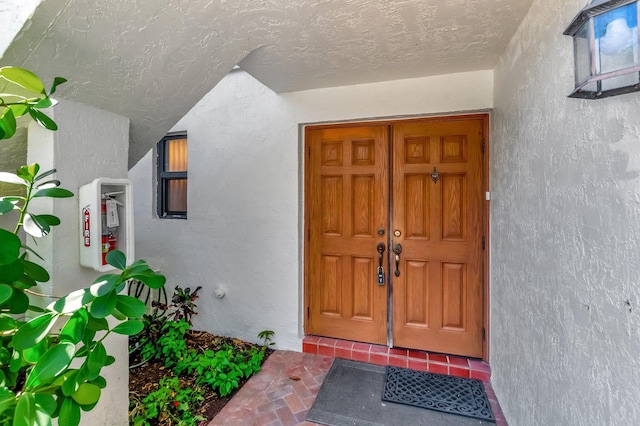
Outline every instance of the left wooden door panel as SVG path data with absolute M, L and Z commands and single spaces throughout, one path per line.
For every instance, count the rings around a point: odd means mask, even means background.
M 306 331 L 311 334 L 382 344 L 387 342 L 387 286 L 378 286 L 376 276 L 378 262 L 376 245 L 387 237 L 378 235 L 377 230 L 388 227 L 388 126 L 369 126 L 325 129 L 307 129 L 306 148 L 308 157 L 307 190 L 308 273 L 309 312 Z

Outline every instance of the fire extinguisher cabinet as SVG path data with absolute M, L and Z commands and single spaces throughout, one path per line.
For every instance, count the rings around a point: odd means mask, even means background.
M 134 256 L 133 210 L 131 182 L 127 179 L 99 178 L 79 188 L 80 226 L 80 262 L 82 266 L 101 272 L 111 271 L 115 268 L 107 264 L 105 258 L 108 253 L 113 250 L 122 251 L 126 256 L 127 264 L 132 264 Z

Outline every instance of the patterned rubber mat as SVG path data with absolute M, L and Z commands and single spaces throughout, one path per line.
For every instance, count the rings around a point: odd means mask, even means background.
M 382 397 L 384 401 L 410 405 L 438 411 L 470 417 L 482 420 L 495 421 L 482 381 L 439 374 L 417 371 L 399 367 L 387 366 L 385 381 Z

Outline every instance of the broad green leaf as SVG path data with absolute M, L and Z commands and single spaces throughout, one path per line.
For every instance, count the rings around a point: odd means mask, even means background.
M 95 346 L 93 350 L 89 353 L 87 357 L 86 366 L 89 371 L 93 373 L 99 373 L 102 368 L 104 367 L 107 360 L 107 354 L 106 350 L 104 346 L 100 341 Z
M 146 272 L 149 268 L 147 264 L 144 260 L 138 260 L 128 267 L 125 269 L 124 274 L 125 278 L 127 279 L 131 278 L 131 275 L 134 274 Z
M 38 220 L 37 216 L 26 213 L 23 220 L 23 228 L 25 232 L 32 236 L 36 238 L 40 238 L 46 236 L 51 231 L 49 226 L 45 221 L 44 223 Z
M 140 300 L 134 297 L 129 296 L 125 295 L 118 295 L 117 300 L 116 307 L 121 313 L 130 318 L 139 318 L 145 313 L 146 309 L 146 305 Z
M 63 314 L 71 313 L 77 311 L 85 305 L 91 302 L 95 298 L 90 293 L 88 289 L 81 289 L 73 292 L 51 304 L 47 307 L 50 309 Z
M 24 272 L 24 267 L 20 259 L 18 259 L 11 264 L 5 265 L 0 265 L 0 282 L 11 283 L 19 279 L 23 276 Z
M 75 344 L 79 343 L 82 339 L 88 320 L 88 314 L 86 310 L 82 309 L 75 312 L 67 322 L 60 332 L 60 341 L 68 341 Z
M 120 281 L 120 276 L 113 274 L 107 274 L 97 278 L 95 282 L 90 286 L 90 290 L 91 294 L 97 297 L 103 296 L 111 292 Z
M 83 405 L 87 405 L 97 403 L 101 395 L 101 391 L 100 387 L 94 384 L 90 383 L 82 383 L 79 388 L 71 397 L 79 404 Z
M 41 189 L 34 193 L 32 197 L 42 197 L 63 198 L 68 198 L 74 196 L 73 192 L 66 189 L 60 188 L 44 188 L 46 189 Z
M 26 363 L 23 362 L 20 351 L 12 351 L 11 355 L 11 359 L 9 363 L 11 373 L 15 373 L 19 372 Z
M 37 285 L 37 282 L 28 276 L 26 275 L 22 275 L 21 277 L 16 280 L 13 281 L 12 284 L 16 289 L 28 289 Z
M 19 238 L 15 235 L 10 232 L 0 228 L 0 265 L 5 265 L 13 263 L 17 259 L 19 258 L 20 252 L 21 242 Z
M 105 318 L 112 313 L 116 306 L 117 299 L 117 295 L 115 291 L 111 291 L 111 292 L 103 296 L 95 298 L 89 307 L 89 313 L 96 318 Z
M 0 314 L 0 335 L 4 335 L 13 333 L 18 327 L 16 320 L 12 316 L 5 314 Z
M 0 215 L 2 215 L 14 210 L 15 206 L 12 202 L 5 200 L 0 200 Z
M 3 413 L 4 411 L 15 403 L 15 394 L 11 390 L 6 387 L 2 386 L 0 389 L 0 413 Z
M 29 107 L 25 104 L 13 104 L 15 105 L 10 105 L 9 107 L 12 111 L 15 117 L 20 117 L 27 113 Z
M 23 351 L 23 358 L 28 362 L 34 364 L 38 362 L 39 360 L 49 348 L 48 338 L 43 339 L 37 344 Z
M 94 331 L 108 330 L 109 326 L 108 321 L 104 318 L 97 318 L 92 315 L 89 313 L 88 317 L 87 328 Z
M 37 215 L 36 218 L 37 216 L 39 222 L 43 222 L 49 225 L 50 226 L 55 226 L 60 225 L 61 222 L 59 218 L 55 216 L 46 214 L 41 214 L 43 215 Z
M 79 405 L 70 397 L 68 397 L 63 400 L 60 410 L 58 424 L 66 426 L 77 426 L 80 421 L 81 414 Z
M 84 405 L 80 405 L 81 410 L 85 412 L 89 412 L 94 409 L 97 404 L 98 403 L 93 403 L 95 404 Z
M 112 329 L 113 332 L 119 334 L 131 336 L 136 334 L 143 330 L 144 324 L 139 320 L 130 320 L 119 324 Z
M 29 180 L 33 181 L 37 175 L 40 169 L 40 165 L 37 163 L 33 163 L 27 166 L 26 165 L 29 175 L 32 178 Z
M 122 270 L 126 269 L 126 259 L 125 255 L 122 251 L 114 250 L 109 252 L 106 256 L 106 260 L 108 264 Z
M 91 382 L 96 385 L 102 389 L 106 387 L 107 383 L 106 379 L 104 377 L 100 376 Z M 106 364 L 104 365 L 108 365 L 110 364 Z
M 13 426 L 32 426 L 36 425 L 36 413 L 35 398 L 33 394 L 28 392 L 23 394 L 19 396 L 14 415 Z
M 13 289 L 9 286 L 4 284 L 0 284 L 0 304 L 5 302 L 6 300 L 10 299 L 13 293 Z
M 65 370 L 71 363 L 75 349 L 75 345 L 67 342 L 60 342 L 47 351 L 40 359 L 28 376 L 24 387 L 28 390 L 33 389 L 41 385 L 50 383 L 54 378 Z
M 112 365 L 115 361 L 115 358 L 113 356 L 109 355 L 108 354 L 107 359 L 105 363 L 105 367 L 106 366 Z
M 119 321 L 123 321 L 127 320 L 127 317 L 119 311 L 118 312 L 117 308 L 112 311 L 112 315 L 115 319 Z
M 50 90 L 49 94 L 52 95 L 54 94 L 58 86 L 68 81 L 66 80 L 68 79 L 61 77 L 55 77 Z
M 15 174 L 7 172 L 0 172 L 0 182 L 2 182 L 27 186 L 29 185 L 28 182 L 21 178 Z
M 43 313 L 47 311 L 45 309 L 38 306 L 33 305 L 29 305 L 29 310 L 35 312 L 39 313 Z
M 14 291 L 10 299 L 0 305 L 9 309 L 9 313 L 16 314 L 22 314 L 26 312 L 29 306 L 29 298 L 24 292 L 20 291 Z
M 47 129 L 54 131 L 58 129 L 57 124 L 49 117 L 45 114 L 39 110 L 32 107 L 31 106 L 28 110 L 30 115 L 38 124 Z
M 24 165 L 26 166 L 22 166 L 16 170 L 16 175 L 21 178 L 28 182 L 33 182 L 34 176 L 30 171 L 30 169 L 28 165 Z
M 166 282 L 165 276 L 156 273 L 149 269 L 147 271 L 140 273 L 131 274 L 131 278 L 137 279 L 145 284 L 149 287 L 153 289 L 158 289 L 162 287 Z
M 53 401 L 54 409 L 58 406 L 51 395 L 40 395 L 28 393 L 24 393 L 19 398 L 14 417 L 13 425 L 28 426 L 51 426 L 52 424 L 51 414 L 48 412 L 51 407 L 51 401 Z
M 86 355 L 87 353 L 87 346 L 92 344 L 96 334 L 96 330 L 93 330 L 88 327 L 85 330 L 82 340 L 85 346 L 82 347 L 77 353 L 77 357 L 81 357 Z
M 43 97 L 45 98 L 41 98 L 35 105 L 32 106 L 35 108 L 42 109 L 51 107 L 53 104 L 53 103 L 49 97 Z
M 39 393 L 35 395 L 36 405 L 41 407 L 47 414 L 51 415 L 56 411 L 57 405 L 56 401 L 52 395 L 48 393 Z
M 50 278 L 49 274 L 46 269 L 39 265 L 29 261 L 25 259 L 20 259 L 21 262 L 24 268 L 24 273 L 30 278 L 36 281 L 41 282 L 47 282 Z
M 26 69 L 12 66 L 8 66 L 0 68 L 0 77 L 1 77 L 30 91 L 39 94 L 45 94 L 44 86 L 39 77 L 32 72 Z
M 4 134 L 1 138 L 7 139 L 11 138 L 15 134 L 16 128 L 16 120 L 12 108 L 5 108 L 0 115 L 0 124 L 4 130 Z
M 72 370 L 74 371 L 65 374 L 66 378 L 64 382 L 61 387 L 62 392 L 64 396 L 70 396 L 77 391 L 80 385 L 84 380 L 84 378 L 81 373 L 81 370 Z
M 55 313 L 46 313 L 35 318 L 20 327 L 13 338 L 13 345 L 16 350 L 23 350 L 32 347 L 43 339 L 52 328 L 59 314 Z

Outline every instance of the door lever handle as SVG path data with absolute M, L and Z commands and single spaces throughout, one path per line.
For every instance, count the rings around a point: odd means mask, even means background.
M 399 267 L 400 255 L 401 251 L 402 253 L 402 248 L 401 244 L 398 243 L 393 246 L 393 251 L 395 254 L 395 268 L 394 275 L 397 277 L 401 276 L 400 275 Z
M 384 285 L 385 278 L 384 274 L 383 261 L 383 254 L 386 248 L 385 243 L 381 242 L 377 244 L 376 248 L 378 252 L 378 255 L 379 265 L 377 269 L 377 282 L 380 286 Z
M 379 243 L 378 243 L 376 248 L 378 252 L 379 267 L 382 267 L 383 263 L 383 254 L 386 249 L 385 243 L 381 242 Z

